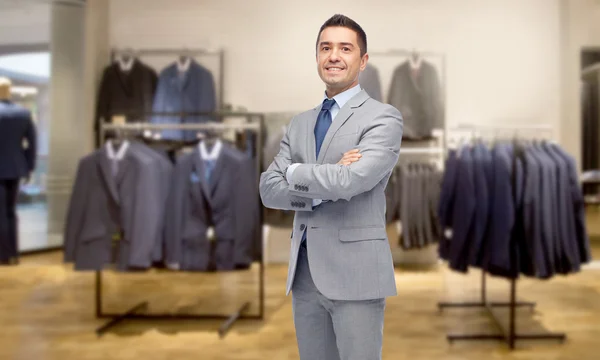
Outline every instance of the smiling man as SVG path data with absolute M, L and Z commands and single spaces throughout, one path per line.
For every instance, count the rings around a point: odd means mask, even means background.
M 335 15 L 324 23 L 317 36 L 316 55 L 318 73 L 326 88 L 323 101 L 316 107 L 292 118 L 280 145 L 280 151 L 268 169 L 261 175 L 260 192 L 263 204 L 270 208 L 296 211 L 293 227 L 287 287 L 287 294 L 292 290 L 293 314 L 301 360 L 381 360 L 385 298 L 396 295 L 393 263 L 385 227 L 385 188 L 398 159 L 403 129 L 402 117 L 398 110 L 373 99 L 358 85 L 359 73 L 365 69 L 368 59 L 366 34 L 356 22 L 342 15 Z

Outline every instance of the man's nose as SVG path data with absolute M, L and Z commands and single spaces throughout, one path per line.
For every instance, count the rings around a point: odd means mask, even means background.
M 340 61 L 340 58 L 337 50 L 335 48 L 331 53 L 329 58 L 330 62 L 336 62 Z

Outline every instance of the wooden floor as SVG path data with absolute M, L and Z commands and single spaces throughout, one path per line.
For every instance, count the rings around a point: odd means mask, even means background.
M 96 319 L 94 311 L 94 273 L 75 273 L 61 263 L 61 253 L 47 255 L 25 257 L 19 266 L 0 268 L 0 359 L 28 360 L 67 359 L 87 360 L 166 359 L 241 359 L 298 359 L 291 313 L 291 299 L 284 296 L 286 266 L 272 266 L 267 269 L 266 318 L 263 322 L 238 322 L 223 340 L 217 334 L 219 322 L 180 321 L 174 322 L 139 322 L 129 321 L 118 326 L 101 338 L 96 337 L 95 329 L 106 321 Z M 526 310 L 520 311 L 519 329 L 528 332 L 542 329 L 567 332 L 568 340 L 565 344 L 542 342 L 519 343 L 519 349 L 511 353 L 501 342 L 457 343 L 451 345 L 445 340 L 446 333 L 482 331 L 492 333 L 496 330 L 483 311 L 477 309 L 436 311 L 439 300 L 477 300 L 479 294 L 480 274 L 474 270 L 466 276 L 450 273 L 443 266 L 429 271 L 396 271 L 399 296 L 387 299 L 383 359 L 443 360 L 520 359 L 536 360 L 599 359 L 600 319 L 600 267 L 592 266 L 579 274 L 567 277 L 558 277 L 549 281 L 525 280 L 519 282 L 518 289 L 520 299 L 538 302 L 534 314 Z M 116 275 L 109 272 L 104 276 L 104 305 L 106 311 L 123 311 L 141 301 L 149 299 L 151 312 L 177 311 L 191 313 L 232 311 L 245 301 L 251 301 L 258 296 L 254 291 L 257 279 L 257 271 L 219 276 L 164 273 Z M 508 300 L 508 283 L 500 279 L 488 280 L 490 300 Z M 600 246 L 594 246 L 596 259 L 600 259 Z M 255 303 L 250 311 L 258 310 Z M 600 219 L 600 213 L 591 216 Z

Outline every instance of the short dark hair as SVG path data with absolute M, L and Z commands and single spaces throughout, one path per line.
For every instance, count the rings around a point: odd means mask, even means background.
M 316 44 L 316 48 L 318 48 L 320 36 L 324 29 L 331 27 L 344 27 L 353 30 L 357 33 L 358 44 L 360 48 L 361 57 L 367 53 L 367 37 L 365 32 L 360 25 L 353 20 L 346 16 L 339 14 L 335 14 L 324 23 L 321 27 L 318 34 Z

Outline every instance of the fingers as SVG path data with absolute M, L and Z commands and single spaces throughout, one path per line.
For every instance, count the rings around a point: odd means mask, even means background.
M 351 150 L 347 151 L 349 152 L 344 153 L 344 156 L 357 153 L 360 151 L 357 149 L 353 149 Z

